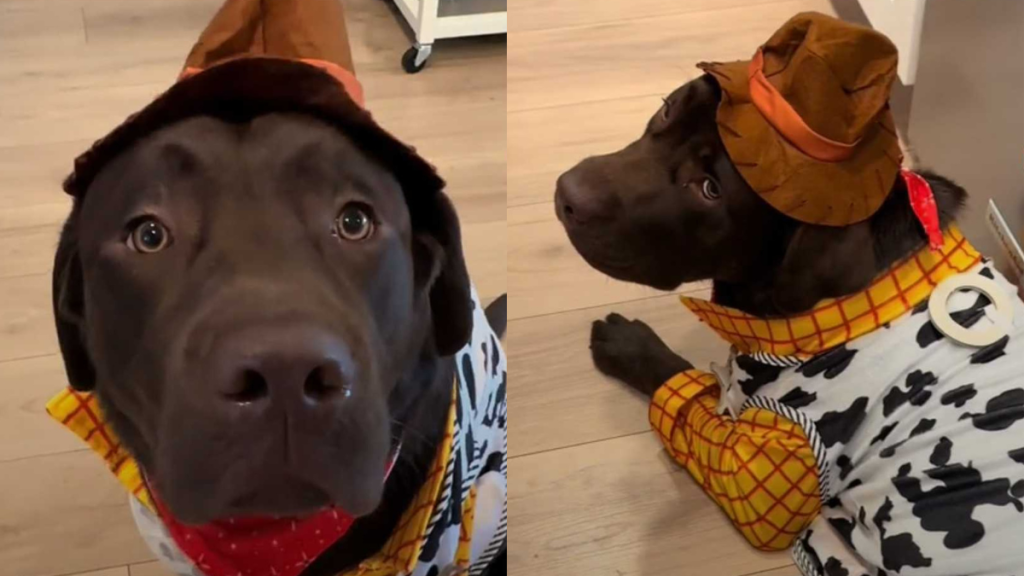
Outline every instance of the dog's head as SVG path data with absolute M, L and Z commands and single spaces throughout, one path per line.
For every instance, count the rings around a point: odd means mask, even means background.
M 169 126 L 136 143 L 105 166 L 73 208 L 58 248 L 54 276 L 54 302 L 60 344 L 73 388 L 96 392 L 107 416 L 168 507 L 183 522 L 202 523 L 227 517 L 257 515 L 302 516 L 332 503 L 357 516 L 373 512 L 381 499 L 385 470 L 402 423 L 396 406 L 409 407 L 423 391 L 403 385 L 423 358 L 455 353 L 468 339 L 472 320 L 469 282 L 462 256 L 458 223 L 451 203 L 440 191 L 403 190 L 395 176 L 337 128 L 300 114 L 267 114 L 243 123 L 230 123 L 210 117 L 194 117 Z
M 555 198 L 556 212 L 577 251 L 596 269 L 615 278 L 670 291 L 684 282 L 711 279 L 716 281 L 717 295 L 728 304 L 757 314 L 774 315 L 804 311 L 822 299 L 850 293 L 865 287 L 883 268 L 925 242 L 910 209 L 904 184 L 899 178 L 883 207 L 869 220 L 843 228 L 802 224 L 774 209 L 751 189 L 733 164 L 719 136 L 715 114 L 722 94 L 714 78 L 705 74 L 674 91 L 648 123 L 642 137 L 616 153 L 587 158 L 559 178 Z M 929 174 L 944 226 L 951 222 L 965 199 L 964 191 L 945 179 Z

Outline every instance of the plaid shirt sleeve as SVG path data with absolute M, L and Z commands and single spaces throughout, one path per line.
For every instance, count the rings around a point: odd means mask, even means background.
M 652 426 L 673 458 L 687 469 L 708 495 L 718 503 L 746 539 L 757 549 L 771 551 L 787 549 L 816 516 L 821 506 L 816 461 L 808 440 L 799 426 L 776 414 L 762 409 L 748 409 L 736 420 L 716 413 L 721 388 L 714 374 L 692 370 L 676 375 L 656 392 L 650 407 L 650 419 Z

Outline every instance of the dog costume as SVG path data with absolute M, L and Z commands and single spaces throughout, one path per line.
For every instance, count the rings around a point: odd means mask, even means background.
M 445 186 L 432 167 L 412 150 L 379 127 L 363 107 L 362 89 L 354 74 L 342 8 L 336 0 L 228 0 L 211 22 L 189 56 L 178 83 L 75 160 L 75 171 L 65 182 L 66 192 L 80 199 L 104 165 L 137 140 L 166 125 L 195 115 L 212 114 L 227 118 L 249 118 L 263 113 L 296 111 L 309 114 L 335 126 L 358 141 L 367 153 L 392 170 L 402 186 L 415 221 L 416 207 Z M 457 368 L 446 432 L 427 479 L 385 546 L 368 560 L 338 576 L 397 576 L 480 575 L 507 545 L 507 366 L 503 351 L 473 289 L 474 322 L 471 340 L 454 358 Z M 298 576 L 347 532 L 356 519 L 332 508 L 305 519 L 238 519 L 195 528 L 178 523 L 152 491 L 139 467 L 106 423 L 95 396 L 68 389 L 56 396 L 46 407 L 51 416 L 87 442 L 103 459 L 130 495 L 131 507 L 141 533 L 154 552 L 173 573 L 183 576 Z
M 749 542 L 763 551 L 792 548 L 795 561 L 805 576 L 957 576 L 1015 576 L 1024 573 L 1024 434 L 1024 305 L 1014 295 L 1012 324 L 998 317 L 988 297 L 958 293 L 947 304 L 956 323 L 977 330 L 997 326 L 1007 334 L 991 345 L 971 348 L 943 335 L 933 321 L 928 299 L 941 282 L 964 273 L 992 279 L 1008 295 L 1017 290 L 977 253 L 955 226 L 940 235 L 933 205 L 920 211 L 932 245 L 895 264 L 862 292 L 821 302 L 808 312 L 787 318 L 763 319 L 710 302 L 683 297 L 683 304 L 733 346 L 728 366 L 678 374 L 655 393 L 649 421 L 669 452 L 722 508 Z M 701 65 L 721 82 L 724 94 L 717 121 L 728 151 L 749 184 L 773 206 L 800 221 L 841 227 L 865 220 L 881 206 L 897 175 L 900 158 L 886 101 L 896 50 L 879 34 L 816 14 L 801 14 L 789 22 L 747 63 Z M 829 98 L 861 99 L 841 114 Z M 831 174 L 846 172 L 847 189 L 827 183 Z M 832 116 L 804 114 L 822 105 Z M 834 123 L 830 137 L 812 129 Z

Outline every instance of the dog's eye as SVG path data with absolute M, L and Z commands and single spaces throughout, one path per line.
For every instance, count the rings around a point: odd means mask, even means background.
M 338 235 L 343 238 L 350 241 L 361 241 L 367 239 L 373 234 L 375 226 L 370 210 L 367 206 L 357 203 L 352 203 L 345 206 L 338 217 L 336 223 L 336 227 Z
M 702 195 L 709 200 L 714 200 L 720 198 L 720 191 L 718 183 L 709 178 L 704 180 L 702 187 Z
M 170 233 L 164 225 L 154 218 L 145 218 L 135 226 L 131 233 L 128 237 L 127 242 L 130 248 L 141 253 L 155 253 L 160 251 L 167 247 L 170 241 Z

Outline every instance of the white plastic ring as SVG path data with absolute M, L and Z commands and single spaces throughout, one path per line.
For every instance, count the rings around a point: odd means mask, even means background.
M 945 336 L 964 345 L 979 347 L 989 346 L 1007 335 L 1013 319 L 1013 306 L 1009 295 L 993 280 L 977 274 L 962 274 L 951 277 L 939 284 L 932 293 L 929 300 L 929 310 L 933 324 Z M 969 329 L 962 326 L 954 320 L 948 310 L 948 299 L 957 290 L 974 290 L 986 296 L 992 301 L 995 312 L 993 325 L 985 329 Z

